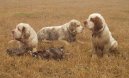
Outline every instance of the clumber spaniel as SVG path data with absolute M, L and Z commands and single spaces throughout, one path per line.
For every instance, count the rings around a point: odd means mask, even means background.
M 77 33 L 81 33 L 83 29 L 83 27 L 82 27 L 80 22 L 77 20 L 74 19 L 69 22 L 60 26 L 56 26 L 44 27 L 37 33 L 39 41 L 46 40 L 64 40 L 70 42 L 72 42 L 76 40 L 76 37 Z
M 14 30 L 12 30 L 13 39 L 15 39 L 12 41 L 18 41 L 20 46 L 19 47 L 19 48 L 26 49 L 27 49 L 33 52 L 37 51 L 38 40 L 37 35 L 35 31 L 29 24 L 23 23 L 19 23 Z
M 102 15 L 98 13 L 94 13 L 90 15 L 89 15 L 88 19 L 84 21 L 84 25 L 89 28 L 92 32 L 92 37 L 93 49 L 98 55 L 103 56 L 104 52 L 111 51 L 112 51 L 116 50 L 118 46 L 118 42 L 112 37 L 112 34 L 109 29 L 108 26 L 105 21 Z

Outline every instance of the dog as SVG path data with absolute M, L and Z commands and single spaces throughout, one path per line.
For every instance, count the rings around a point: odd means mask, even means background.
M 44 27 L 40 30 L 38 31 L 37 36 L 38 34 L 38 39 L 39 41 L 46 40 L 51 40 L 49 41 L 58 40 L 64 40 L 69 42 L 73 42 L 76 41 L 76 36 L 77 34 L 82 32 L 83 30 L 83 26 L 81 26 L 81 23 L 77 20 L 74 19 L 72 20 L 67 23 L 60 26 L 56 26 Z
M 19 44 L 19 48 L 22 49 L 26 49 L 26 50 L 34 52 L 37 51 L 38 41 L 37 33 L 35 31 L 29 24 L 25 23 L 19 23 L 16 27 L 16 28 L 12 30 L 13 41 L 12 39 L 10 42 L 17 41 Z
M 118 43 L 112 36 L 112 34 L 109 29 L 107 24 L 106 24 L 105 20 L 101 14 L 97 13 L 92 13 L 94 14 L 89 15 L 88 19 L 84 21 L 84 26 L 85 26 L 92 31 L 92 37 L 93 49 L 95 52 L 96 53 L 100 56 L 103 56 L 104 52 L 112 51 L 116 51 L 118 48 Z

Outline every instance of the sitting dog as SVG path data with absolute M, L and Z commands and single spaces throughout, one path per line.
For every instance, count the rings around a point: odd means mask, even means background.
M 92 37 L 93 49 L 98 55 L 103 56 L 103 54 L 104 52 L 117 50 L 118 44 L 118 43 L 112 36 L 112 34 L 109 29 L 108 26 L 105 21 L 102 15 L 98 13 L 94 13 L 90 15 L 89 15 L 88 19 L 84 21 L 84 25 L 89 28 L 92 32 Z
M 79 21 L 74 19 L 75 20 L 72 20 L 69 22 L 63 25 L 59 26 L 44 27 L 39 31 L 38 30 L 37 36 L 38 34 L 38 39 L 39 41 L 46 40 L 64 40 L 70 42 L 72 42 L 76 40 L 76 37 L 77 33 L 81 33 L 83 29 L 83 27 L 82 27 L 80 22 Z
M 28 50 L 29 52 L 29 50 L 33 52 L 37 51 L 38 40 L 37 35 L 35 31 L 29 24 L 23 23 L 19 23 L 13 31 L 12 29 L 12 32 L 13 40 L 10 42 L 14 41 L 18 41 L 19 45 L 19 48 Z

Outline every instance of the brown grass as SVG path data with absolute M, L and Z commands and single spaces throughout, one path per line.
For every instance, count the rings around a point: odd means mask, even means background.
M 128 37 L 129 31 L 129 0 L 75 0 L 2 0 L 0 3 L 0 53 L 1 51 L 0 58 L 0 78 L 129 78 L 129 35 Z M 84 44 L 80 44 L 76 42 L 72 43 L 70 46 L 66 46 L 66 45 L 57 41 L 53 42 L 51 43 L 53 44 L 46 44 L 40 43 L 40 45 L 39 49 L 46 48 L 53 46 L 57 47 L 60 46 L 64 45 L 66 51 L 70 52 L 70 56 L 66 59 L 59 61 L 49 60 L 42 60 L 33 58 L 29 56 L 13 57 L 8 56 L 6 53 L 6 49 L 8 46 L 8 42 L 11 38 L 10 32 L 18 23 L 23 22 L 29 23 L 33 28 L 37 31 L 43 27 L 44 26 L 55 25 L 59 25 L 65 23 L 74 18 L 80 20 L 81 22 L 88 17 L 89 13 L 90 14 L 94 12 L 98 12 L 102 14 L 105 18 L 114 37 L 118 40 L 119 44 L 119 50 L 120 54 L 110 54 L 110 57 L 107 57 L 92 59 L 91 56 L 92 53 L 89 51 L 91 48 L 91 32 L 87 29 L 85 29 L 83 33 L 78 35 L 77 39 L 86 43 Z

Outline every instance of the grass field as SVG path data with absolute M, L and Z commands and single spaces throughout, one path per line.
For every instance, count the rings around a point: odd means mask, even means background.
M 0 78 L 129 78 L 129 0 L 1 0 L 0 3 Z M 92 12 L 96 12 L 101 13 L 104 17 L 112 33 L 115 38 L 119 43 L 119 53 L 115 54 L 111 54 L 109 55 L 111 56 L 107 57 L 92 59 L 91 56 L 92 52 L 88 51 L 91 49 L 91 33 L 86 27 L 84 31 L 84 32 L 78 35 L 77 38 L 79 40 L 85 42 L 85 44 L 81 44 L 76 42 L 71 43 L 71 45 L 67 46 L 61 42 L 55 41 L 50 44 L 44 43 L 40 43 L 39 49 L 46 48 L 54 46 L 55 47 L 63 46 L 65 47 L 65 51 L 70 53 L 70 55 L 66 58 L 60 61 L 50 60 L 44 60 L 33 58 L 29 56 L 13 57 L 11 57 L 6 54 L 6 50 L 8 46 L 8 41 L 12 39 L 11 38 L 10 32 L 18 23 L 23 22 L 28 23 L 37 31 L 43 27 L 45 26 L 56 25 L 60 25 L 65 23 L 72 19 L 76 19 L 81 21 L 82 22 L 87 18 L 89 14 L 94 13 Z

